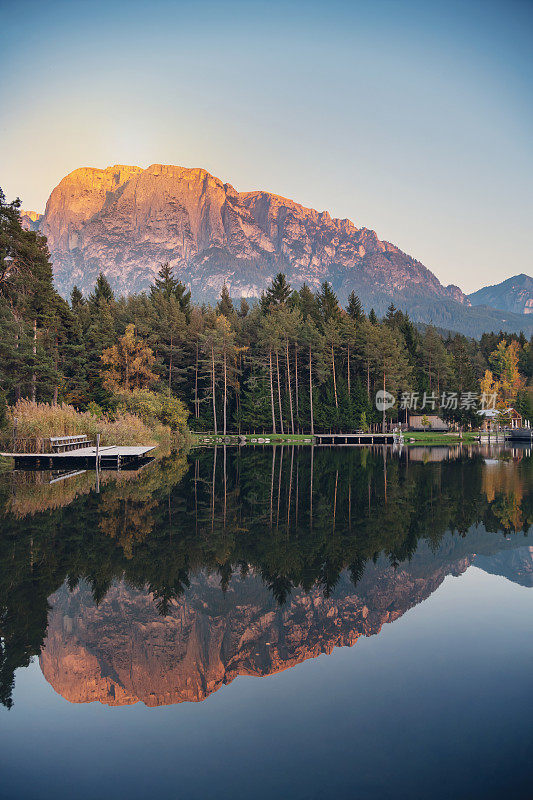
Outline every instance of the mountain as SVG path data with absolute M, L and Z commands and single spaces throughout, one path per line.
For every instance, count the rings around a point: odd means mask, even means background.
M 44 215 L 37 212 L 24 210 L 20 209 L 20 214 L 23 227 L 28 228 L 26 229 L 37 231 L 39 230 L 40 222 Z
M 81 168 L 67 175 L 51 193 L 43 216 L 26 213 L 25 224 L 47 235 L 57 287 L 65 296 L 76 283 L 86 292 L 91 291 L 99 271 L 105 272 L 118 294 L 148 289 L 162 262 L 169 261 L 178 277 L 192 288 L 196 299 L 215 301 L 225 281 L 233 296 L 259 296 L 276 272 L 283 271 L 296 289 L 305 281 L 315 290 L 328 279 L 344 304 L 353 289 L 360 296 L 366 308 L 383 313 L 391 301 L 411 314 L 415 321 L 423 321 L 475 335 L 485 330 L 520 330 L 524 318 L 489 310 L 470 312 L 470 302 L 457 286 L 443 286 L 430 270 L 389 242 L 380 240 L 374 231 L 357 227 L 348 219 L 337 219 L 265 191 L 240 192 L 203 170 L 155 164 L 145 169 L 133 166 L 116 165 L 105 169 Z
M 473 564 L 488 573 L 502 576 L 513 582 L 526 587 L 533 587 L 533 547 L 529 546 L 525 546 L 514 550 L 507 550 L 491 555 L 482 555 L 478 554 L 474 559 Z
M 184 702 L 199 702 L 240 676 L 267 676 L 290 668 L 339 647 L 353 646 L 359 637 L 378 634 L 385 623 L 391 623 L 435 592 L 449 571 L 449 567 L 441 567 L 418 574 L 381 563 L 368 568 L 368 576 L 356 592 L 346 572 L 342 576 L 334 596 L 326 599 L 320 589 L 295 592 L 283 607 L 279 607 L 259 576 L 249 574 L 244 581 L 237 574 L 226 597 L 221 598 L 217 577 L 201 573 L 194 578 L 185 597 L 175 600 L 165 617 L 159 616 L 152 594 L 128 586 L 124 581 L 114 582 L 101 604 L 95 604 L 89 585 L 84 581 L 71 593 L 65 585 L 51 597 L 46 640 L 39 659 L 43 675 L 58 693 L 72 703 L 97 701 L 112 706 L 128 705 L 141 701 L 149 707 Z M 453 564 L 453 574 L 461 574 L 469 566 L 468 558 Z
M 267 676 L 287 669 L 339 647 L 353 646 L 361 636 L 378 635 L 385 624 L 390 624 L 432 595 L 448 575 L 460 576 L 472 564 L 530 586 L 533 547 L 516 548 L 516 542 L 474 527 L 463 538 L 447 534 L 437 552 L 424 542 L 410 561 L 394 566 L 384 556 L 367 565 L 355 588 L 346 570 L 329 598 L 318 588 L 293 591 L 283 606 L 279 606 L 259 575 L 252 570 L 245 577 L 237 570 L 223 596 L 219 577 L 203 570 L 194 575 L 184 595 L 173 600 L 165 617 L 160 615 L 151 592 L 131 587 L 125 580 L 114 581 L 104 599 L 96 604 L 89 584 L 84 580 L 71 592 L 66 583 L 49 598 L 48 629 L 39 661 L 45 679 L 69 702 L 80 703 L 97 701 L 110 706 L 129 705 L 140 701 L 149 706 L 200 701 L 240 676 Z
M 469 295 L 468 298 L 473 306 L 489 306 L 518 314 L 533 314 L 533 278 L 522 273 L 495 285 L 485 287 Z

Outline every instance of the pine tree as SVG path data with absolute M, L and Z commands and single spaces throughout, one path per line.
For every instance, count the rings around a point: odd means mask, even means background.
M 257 429 L 268 429 L 271 424 L 270 397 L 267 382 L 263 376 L 257 371 L 252 373 L 245 383 L 242 399 L 239 407 L 238 420 L 246 431 L 254 431 Z
M 240 305 L 239 309 L 237 313 L 240 318 L 243 319 L 247 317 L 250 311 L 250 307 L 245 297 L 241 297 L 240 301 Z
M 292 291 L 289 283 L 288 283 L 284 274 L 280 272 L 274 278 L 261 299 L 261 307 L 264 312 L 270 311 L 277 306 L 282 305 L 287 303 L 290 297 Z
M 298 293 L 298 298 L 297 305 L 304 321 L 311 319 L 316 324 L 318 324 L 320 320 L 320 308 L 316 297 L 307 284 L 304 283 Z
M 397 395 L 401 389 L 407 389 L 411 373 L 405 344 L 400 334 L 384 325 L 371 326 L 368 330 L 367 354 L 375 372 L 376 384 L 379 388 Z M 384 409 L 382 417 L 382 428 L 385 433 L 386 421 L 386 413 Z
M 22 228 L 19 212 L 20 200 L 7 203 L 0 188 L 0 299 L 8 306 L 15 328 L 11 328 L 15 338 L 13 345 L 16 352 L 14 358 L 19 361 L 20 370 L 14 390 L 17 398 L 26 392 L 35 401 L 38 396 L 46 400 L 51 385 L 58 382 L 54 371 L 54 362 L 47 347 L 51 338 L 51 332 L 57 325 L 57 312 L 59 297 L 53 286 L 51 262 L 45 237 Z
M 388 323 L 393 323 L 395 319 L 397 312 L 395 305 L 391 302 L 388 307 L 387 310 L 386 316 L 385 318 Z
M 150 288 L 150 293 L 152 298 L 156 295 L 161 294 L 166 300 L 170 300 L 173 296 L 176 296 L 176 292 L 178 281 L 174 278 L 172 269 L 168 261 L 162 264 L 158 272 L 158 277 Z
M 220 299 L 217 305 L 217 313 L 224 316 L 228 318 L 232 317 L 235 313 L 233 303 L 231 299 L 227 285 L 224 282 L 221 292 Z
M 110 303 L 114 302 L 114 294 L 110 284 L 106 277 L 101 272 L 97 278 L 93 292 L 89 296 L 89 303 L 93 309 L 98 307 L 103 302 Z
M 150 296 L 153 301 L 156 297 L 161 297 L 168 301 L 174 298 L 178 302 L 180 310 L 185 316 L 188 322 L 190 316 L 191 308 L 190 302 L 191 298 L 191 293 L 183 283 L 174 277 L 173 271 L 168 261 L 160 265 L 158 276 L 150 288 Z
M 326 281 L 322 284 L 321 291 L 318 295 L 318 302 L 324 321 L 327 322 L 332 319 L 340 317 L 340 310 L 337 297 L 330 284 Z
M 353 320 L 358 321 L 364 317 L 364 313 L 362 305 L 360 299 L 352 289 L 348 299 L 348 304 L 346 310 L 348 314 Z
M 177 300 L 179 304 L 181 310 L 184 314 L 188 322 L 189 321 L 191 312 L 191 292 L 182 282 L 178 281 L 176 285 L 175 294 Z
M 168 299 L 163 292 L 154 292 L 150 304 L 149 315 L 146 321 L 146 331 L 142 331 L 153 351 L 156 358 L 156 365 L 153 369 L 158 372 L 167 389 L 168 395 L 186 381 L 188 369 L 185 363 L 185 349 L 184 342 L 187 324 L 185 316 L 175 295 L 171 295 Z
M 444 345 L 442 338 L 433 326 L 428 325 L 423 336 L 421 348 L 424 371 L 428 378 L 430 391 L 435 391 L 439 396 L 442 386 L 446 384 L 451 374 L 451 359 Z
M 83 305 L 85 301 L 83 295 L 81 291 L 77 285 L 75 285 L 72 290 L 71 294 L 70 299 L 71 308 L 76 312 L 79 308 L 79 307 Z

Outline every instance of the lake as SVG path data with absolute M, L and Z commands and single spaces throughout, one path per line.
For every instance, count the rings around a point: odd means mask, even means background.
M 531 786 L 533 623 L 533 461 L 530 450 L 481 447 L 330 448 L 279 446 L 204 448 L 152 462 L 139 471 L 93 473 L 0 472 L 0 761 L 3 798 L 117 797 L 138 798 L 444 798 L 531 797 Z

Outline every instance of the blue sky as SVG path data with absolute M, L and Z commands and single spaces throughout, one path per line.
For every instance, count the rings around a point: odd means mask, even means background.
M 531 268 L 533 73 L 533 2 L 401 2 L 215 2 L 136 2 L 37 2 L 0 0 L 0 47 L 4 59 L 0 87 L 0 184 L 9 198 L 19 195 L 25 208 L 42 211 L 50 191 L 65 174 L 80 166 L 165 163 L 203 167 L 240 190 L 263 188 L 371 228 L 426 264 L 445 283 L 457 283 L 467 292 Z

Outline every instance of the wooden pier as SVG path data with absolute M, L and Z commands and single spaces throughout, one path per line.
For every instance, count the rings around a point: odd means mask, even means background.
M 318 446 L 336 446 L 393 444 L 399 441 L 398 435 L 392 432 L 388 433 L 377 432 L 373 433 L 321 433 L 309 434 L 305 436 L 299 435 L 293 437 L 289 434 L 236 434 L 216 435 L 211 432 L 196 432 L 195 437 L 195 446 L 214 445 L 222 445 L 279 444 L 314 444 Z
M 392 444 L 396 442 L 395 433 L 351 433 L 331 434 L 315 433 L 314 437 L 315 441 L 318 446 L 342 446 L 372 444 Z
M 117 446 L 113 445 L 96 447 L 91 446 L 68 450 L 61 452 L 37 453 L 17 453 L 1 452 L 0 456 L 14 458 L 16 468 L 41 469 L 53 469 L 66 470 L 70 467 L 96 467 L 98 462 L 98 467 L 108 469 L 135 468 L 148 459 L 155 446 Z

